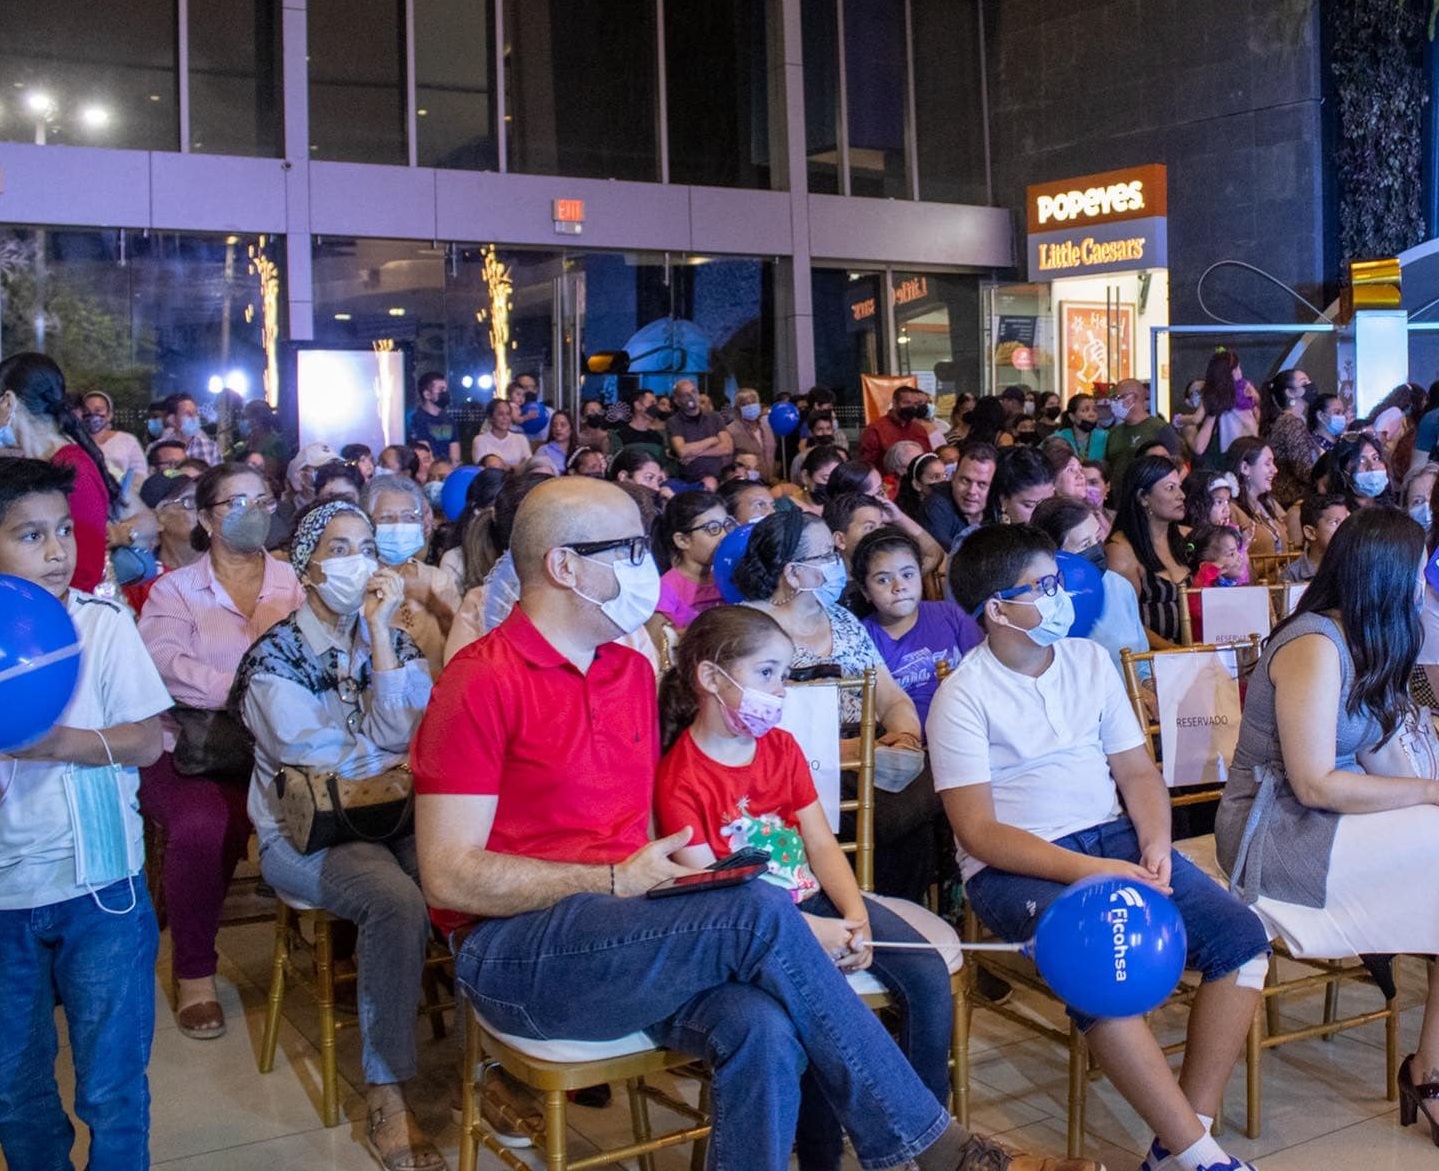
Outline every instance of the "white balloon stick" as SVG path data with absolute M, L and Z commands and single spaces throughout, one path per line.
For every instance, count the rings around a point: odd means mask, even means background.
M 861 942 L 860 947 L 902 950 L 952 950 L 957 948 L 963 950 L 1002 952 L 1019 952 L 1029 947 L 1028 943 L 970 943 L 966 942 L 946 943 L 895 941 L 877 941 L 866 939 Z

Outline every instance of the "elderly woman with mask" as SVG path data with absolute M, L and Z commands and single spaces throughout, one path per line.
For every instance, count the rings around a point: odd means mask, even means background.
M 396 623 L 406 585 L 394 569 L 380 567 L 374 529 L 365 513 L 349 502 L 331 499 L 296 518 L 291 564 L 304 590 L 304 605 L 257 640 L 240 662 L 229 704 L 255 737 L 255 763 L 247 805 L 259 839 L 261 872 L 281 896 L 325 910 L 357 925 L 358 1006 L 366 1083 L 367 1141 L 388 1171 L 441 1171 L 445 1161 L 420 1129 L 403 1093 L 403 1084 L 417 1074 L 416 1011 L 430 929 L 411 828 L 381 841 L 347 841 L 303 854 L 287 835 L 275 780 L 282 765 L 329 771 L 350 779 L 374 776 L 406 764 L 409 743 L 430 696 L 431 679 L 419 647 Z
M 742 387 L 736 394 L 734 401 L 736 418 L 726 428 L 733 442 L 735 456 L 750 454 L 758 458 L 761 478 L 767 482 L 774 477 L 776 454 L 776 439 L 767 420 L 762 417 L 763 410 L 757 390 Z
M 433 527 L 433 513 L 421 487 L 408 477 L 378 477 L 366 485 L 361 503 L 375 529 L 375 543 L 380 563 L 394 569 L 405 586 L 405 600 L 394 621 L 410 635 L 423 652 L 435 677 L 443 666 L 445 642 L 462 601 L 451 574 L 418 559 L 428 547 Z

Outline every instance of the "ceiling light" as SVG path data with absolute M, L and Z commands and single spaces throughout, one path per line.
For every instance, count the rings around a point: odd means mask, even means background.
M 388 309 L 388 314 L 393 317 L 403 317 L 406 313 L 406 309 L 399 307 L 392 307 Z
M 82 124 L 91 129 L 100 129 L 108 125 L 110 118 L 110 112 L 102 106 L 96 105 L 91 105 L 83 108 L 80 114 Z

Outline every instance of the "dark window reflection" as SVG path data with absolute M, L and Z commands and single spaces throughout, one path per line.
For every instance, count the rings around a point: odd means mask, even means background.
M 171 151 L 179 148 L 176 28 L 177 20 L 175 0 L 112 0 L 103 5 L 70 0 L 7 0 L 0 8 L 0 140 L 8 141 Z
M 189 83 L 191 149 L 198 152 L 235 155 L 276 156 L 282 154 L 281 113 L 280 6 L 278 0 L 188 0 Z
M 529 173 L 656 181 L 659 177 L 656 117 L 657 43 L 654 0 L 527 0 L 506 5 L 506 87 L 510 170 Z
M 768 135 L 767 65 L 764 0 L 684 0 L 666 4 L 666 55 L 670 177 L 674 183 L 762 188 L 770 185 Z
M 415 0 L 415 39 L 417 162 L 423 166 L 478 170 L 497 170 L 493 46 L 494 0 Z
M 905 149 L 906 66 L 903 0 L 844 0 L 844 40 L 851 189 L 852 195 L 905 198 L 911 195 L 906 179 Z
M 802 39 L 806 132 L 806 155 L 808 162 L 808 190 L 817 193 L 839 194 L 839 69 L 838 24 L 835 0 L 804 0 L 802 11 Z
M 983 118 L 979 66 L 980 45 L 976 4 L 963 0 L 911 0 L 912 8 L 919 191 L 920 199 L 981 204 L 988 202 L 984 166 Z
M 402 164 L 407 162 L 405 89 L 404 0 L 310 0 L 308 7 L 310 153 L 312 158 L 373 163 Z

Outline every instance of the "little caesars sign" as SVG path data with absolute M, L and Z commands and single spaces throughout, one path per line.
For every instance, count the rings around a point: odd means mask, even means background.
M 1029 278 L 1033 281 L 1167 266 L 1166 214 L 1167 210 L 1166 170 L 1157 164 L 1031 186 L 1027 197 Z

